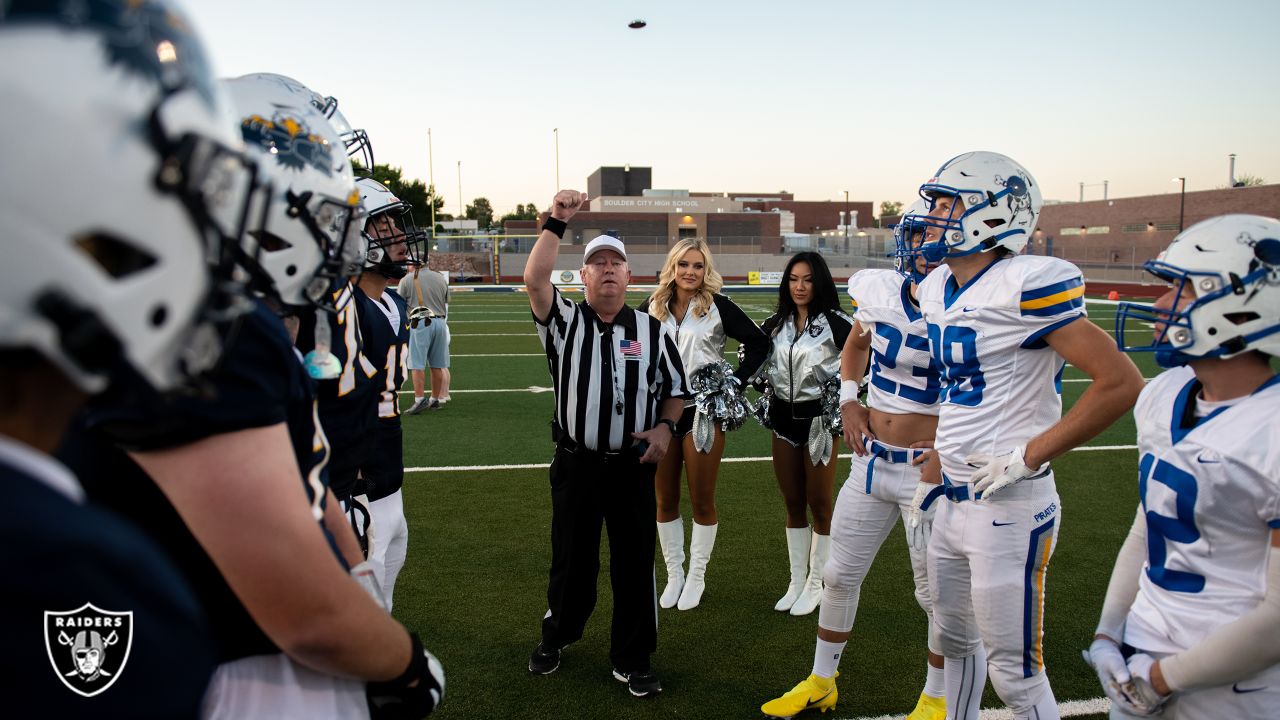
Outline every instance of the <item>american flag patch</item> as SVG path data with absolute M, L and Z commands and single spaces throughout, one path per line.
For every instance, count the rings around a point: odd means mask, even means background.
M 622 339 L 620 342 L 620 352 L 625 357 L 631 357 L 640 358 L 643 354 L 643 346 L 640 340 L 634 340 Z

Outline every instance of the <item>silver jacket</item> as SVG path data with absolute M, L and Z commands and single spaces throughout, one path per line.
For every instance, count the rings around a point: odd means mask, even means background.
M 707 313 L 701 317 L 697 317 L 693 311 L 693 304 L 691 302 L 684 318 L 678 324 L 674 315 L 669 312 L 662 322 L 663 327 L 675 339 L 687 377 L 705 365 L 723 359 L 727 337 L 724 328 L 719 310 L 713 302 Z
M 797 335 L 793 316 L 788 316 L 772 337 L 769 360 L 765 368 L 775 398 L 793 403 L 821 400 L 821 386 L 813 369 L 822 366 L 831 376 L 839 376 L 839 367 L 841 346 L 825 314 L 810 317 L 805 328 Z M 852 320 L 842 312 L 834 311 L 834 315 L 852 325 Z M 848 330 L 840 334 L 847 337 Z

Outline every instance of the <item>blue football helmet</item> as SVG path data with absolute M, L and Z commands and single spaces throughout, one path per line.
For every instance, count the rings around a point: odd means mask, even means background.
M 1144 270 L 1171 284 L 1178 298 L 1190 299 L 1184 306 L 1167 308 L 1129 302 L 1120 303 L 1116 320 L 1116 342 L 1123 352 L 1154 352 L 1157 363 L 1167 368 L 1206 358 L 1227 358 L 1252 350 L 1280 356 L 1280 220 L 1255 215 L 1235 214 L 1216 217 L 1197 223 L 1178 235 L 1159 257 L 1144 264 Z M 1162 326 L 1149 343 L 1135 343 L 1130 339 L 1137 333 L 1145 338 L 1146 327 L 1136 328 L 1134 322 Z
M 917 283 L 922 281 L 937 263 L 924 258 L 920 249 L 924 240 L 926 226 L 925 222 L 929 207 L 925 200 L 921 198 L 916 200 L 902 215 L 899 221 L 893 228 L 893 234 L 896 250 L 894 255 L 896 259 L 895 268 L 899 273 Z M 921 261 L 925 264 L 923 271 L 918 268 Z

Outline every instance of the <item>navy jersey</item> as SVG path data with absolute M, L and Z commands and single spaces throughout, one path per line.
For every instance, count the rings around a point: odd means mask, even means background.
M 6 585 L 0 596 L 0 610 L 6 619 L 4 650 L 0 655 L 0 685 L 6 717 L 70 717 L 195 718 L 213 669 L 213 641 L 199 605 L 172 562 L 138 530 L 111 513 L 76 500 L 47 481 L 0 456 L 0 486 L 5 488 L 6 510 L 0 517 L 0 543 L 13 550 L 5 563 Z M 68 681 L 93 697 L 79 695 L 58 678 L 73 661 L 77 629 L 61 630 L 55 617 L 46 636 L 46 612 L 61 613 L 79 610 L 88 604 L 108 613 L 133 613 L 127 625 L 100 630 L 103 669 L 111 666 L 113 673 L 75 676 L 74 666 Z
M 357 298 L 363 295 L 350 282 L 334 292 L 334 302 L 342 310 L 327 317 L 331 332 L 330 349 L 341 365 L 341 373 L 337 379 L 318 381 L 319 419 L 330 444 L 329 472 L 332 490 L 339 499 L 349 497 L 354 487 L 356 470 L 366 461 L 370 446 L 380 386 L 375 381 L 377 366 L 366 353 L 366 341 L 363 330 L 369 324 L 361 321 L 361 314 L 367 314 L 370 309 Z M 315 348 L 316 313 L 321 311 L 302 312 L 296 344 L 304 354 Z
M 377 407 L 377 420 L 372 450 L 362 468 L 362 475 L 367 482 L 367 492 L 370 500 L 377 500 L 392 494 L 401 488 L 403 483 L 403 449 L 398 392 L 407 377 L 407 357 L 410 327 L 407 318 L 407 304 L 396 292 L 384 291 L 379 299 L 371 299 L 357 288 L 356 298 L 363 305 L 358 312 L 366 343 L 367 356 L 378 366 L 374 381 L 381 390 Z
M 311 383 L 280 319 L 266 305 L 261 303 L 244 318 L 223 360 L 210 379 L 213 392 L 197 396 L 160 397 L 139 382 L 113 390 L 91 402 L 68 433 L 57 455 L 80 476 L 91 499 L 129 518 L 169 552 L 204 605 L 217 638 L 219 662 L 279 651 L 257 626 L 162 492 L 124 450 L 149 451 L 177 447 L 219 434 L 286 423 L 304 485 L 305 497 L 340 563 L 342 559 L 331 536 L 324 530 L 326 441 L 315 420 L 316 404 Z

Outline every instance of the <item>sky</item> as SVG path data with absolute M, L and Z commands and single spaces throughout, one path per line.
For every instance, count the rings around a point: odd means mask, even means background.
M 1280 183 L 1280 55 L 1273 44 L 1280 8 L 1275 0 L 1129 0 L 1007 3 L 706 0 L 607 0 L 540 3 L 523 0 L 276 0 L 181 0 L 201 33 L 220 76 L 270 71 L 292 76 L 325 95 L 334 95 L 351 125 L 368 130 L 378 161 L 402 167 L 408 177 L 433 178 L 451 214 L 459 209 L 459 162 L 464 201 L 486 196 L 500 215 L 530 201 L 545 208 L 556 190 L 557 134 L 560 186 L 586 191 L 586 177 L 600 165 L 652 166 L 654 187 L 700 191 L 793 192 L 798 200 L 817 200 L 906 201 L 945 159 L 969 150 L 993 150 L 1014 157 L 1039 181 L 1045 199 L 1065 201 L 1099 199 L 1106 180 L 1110 198 L 1177 192 L 1184 176 L 1188 192 L 1224 187 L 1228 180 L 1228 154 L 1237 153 L 1236 172 Z M 638 31 L 626 27 L 635 18 L 649 24 Z

